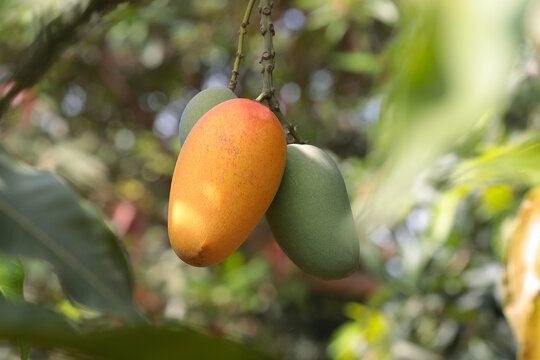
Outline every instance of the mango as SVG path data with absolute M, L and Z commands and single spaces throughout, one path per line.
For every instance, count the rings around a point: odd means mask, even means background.
M 257 102 L 246 99 L 232 99 L 215 106 L 196 123 L 186 140 L 178 157 L 172 180 L 169 203 L 168 222 L 168 229 L 171 246 L 179 257 L 187 263 L 196 266 L 209 266 L 217 264 L 225 259 L 239 247 L 264 215 L 279 187 L 286 161 L 286 139 L 279 120 L 269 109 Z
M 305 272 L 324 279 L 338 279 L 348 276 L 359 267 L 359 240 L 344 180 L 336 164 L 323 150 L 311 145 L 292 144 L 287 146 L 287 161 L 280 188 L 266 214 L 267 221 L 278 244 L 290 259 Z
M 189 133 L 197 121 L 208 111 L 215 106 L 225 101 L 236 98 L 236 95 L 229 88 L 215 87 L 206 89 L 200 92 L 191 99 L 186 106 L 182 114 L 179 125 L 179 136 L 181 145 L 184 143 Z

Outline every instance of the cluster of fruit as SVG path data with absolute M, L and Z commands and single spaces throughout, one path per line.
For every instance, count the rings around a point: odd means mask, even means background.
M 326 279 L 335 279 L 347 276 L 356 270 L 359 264 L 358 236 L 343 178 L 336 164 L 325 152 L 315 146 L 299 144 L 287 145 L 285 135 L 278 119 L 267 107 L 253 100 L 237 98 L 228 88 L 210 88 L 199 93 L 188 103 L 181 117 L 179 133 L 182 146 L 172 178 L 168 218 L 168 228 L 171 245 L 178 256 L 187 263 L 196 266 L 210 266 L 222 262 L 238 248 L 265 214 L 275 239 L 289 258 L 305 272 Z

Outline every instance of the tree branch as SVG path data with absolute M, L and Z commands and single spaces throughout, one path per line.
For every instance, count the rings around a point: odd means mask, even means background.
M 44 27 L 36 37 L 33 42 L 23 53 L 12 74 L 5 82 L 9 90 L 4 96 L 0 98 L 0 119 L 8 109 L 13 98 L 22 91 L 36 84 L 45 74 L 53 63 L 67 46 L 77 39 L 76 35 L 79 29 L 89 22 L 93 14 L 98 13 L 102 14 L 110 10 L 116 5 L 126 1 L 116 0 L 91 0 L 86 8 L 81 12 L 66 22 L 61 14 Z
M 286 120 L 280 110 L 279 102 L 275 94 L 272 75 L 275 68 L 275 52 L 273 46 L 273 38 L 275 31 L 271 16 L 273 5 L 273 0 L 260 0 L 259 5 L 259 13 L 261 14 L 260 27 L 260 32 L 264 40 L 264 47 L 260 62 L 262 67 L 263 83 L 263 88 L 261 94 L 254 100 L 261 102 L 266 102 L 268 106 L 285 126 L 287 131 L 293 138 L 295 143 L 305 143 L 296 131 L 296 128 L 293 124 Z
M 238 48 L 236 55 L 236 57 L 233 68 L 232 73 L 231 79 L 228 87 L 231 91 L 235 90 L 237 83 L 237 78 L 239 74 L 239 68 L 240 62 L 243 57 L 243 49 L 244 37 L 247 32 L 247 26 L 249 25 L 249 21 L 254 4 L 255 0 L 249 0 L 241 25 L 239 33 Z

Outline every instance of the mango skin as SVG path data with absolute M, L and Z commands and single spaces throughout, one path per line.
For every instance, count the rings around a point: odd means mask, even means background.
M 290 259 L 305 272 L 324 279 L 337 279 L 345 277 L 356 271 L 359 265 L 359 244 L 358 235 L 344 181 L 336 164 L 324 151 L 314 146 L 293 144 L 287 146 L 287 160 L 281 186 L 266 214 L 267 220 L 277 242 Z
M 206 89 L 200 92 L 191 99 L 186 106 L 182 114 L 179 125 L 179 137 L 181 146 L 184 143 L 191 130 L 197 121 L 208 111 L 215 106 L 225 101 L 232 99 L 237 98 L 235 94 L 229 88 L 215 87 Z
M 169 202 L 168 227 L 170 242 L 175 252 L 184 262 L 196 266 L 211 266 L 223 261 L 239 247 L 263 216 L 275 195 L 280 184 L 286 161 L 286 139 L 279 120 L 269 109 L 257 102 L 246 99 L 232 99 L 215 106 L 196 123 L 186 140 L 179 155 L 173 175 Z

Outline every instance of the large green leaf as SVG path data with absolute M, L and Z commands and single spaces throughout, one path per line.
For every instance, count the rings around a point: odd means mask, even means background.
M 359 219 L 373 228 L 380 224 L 392 225 L 407 209 L 414 197 L 413 190 L 416 180 L 475 129 L 485 123 L 486 119 L 499 112 L 511 82 L 512 67 L 519 52 L 520 34 L 516 26 L 521 20 L 523 0 L 502 3 L 495 0 L 472 1 L 466 0 L 427 1 L 403 2 L 402 7 L 404 18 L 400 33 L 386 57 L 389 61 L 383 73 L 392 79 L 383 103 L 381 119 L 378 125 L 375 150 L 370 156 L 369 161 L 379 167 L 373 190 L 358 210 Z
M 132 298 L 133 281 L 130 267 L 124 250 L 115 234 L 95 211 L 82 205 L 74 192 L 58 178 L 49 173 L 35 170 L 16 162 L 0 147 L 0 251 L 13 255 L 45 259 L 53 265 L 62 283 L 64 290 L 69 297 L 84 305 L 104 311 L 124 316 L 133 313 Z
M 252 360 L 269 358 L 267 356 L 246 345 L 233 341 L 205 335 L 180 324 L 169 324 L 158 326 L 145 324 L 134 326 L 126 326 L 110 329 L 104 329 L 80 332 L 61 316 L 32 305 L 19 306 L 0 304 L 0 338 L 31 341 L 38 346 L 57 349 L 64 349 L 79 359 L 84 355 L 89 355 L 93 359 L 123 360 L 182 359 L 247 359 Z

